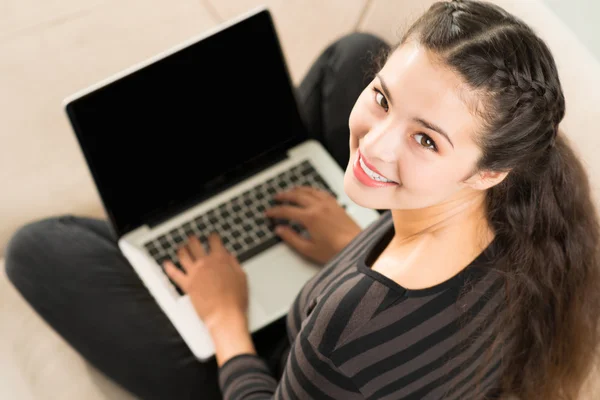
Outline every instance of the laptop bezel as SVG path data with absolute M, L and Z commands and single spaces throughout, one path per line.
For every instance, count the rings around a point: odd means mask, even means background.
M 141 226 L 146 225 L 154 226 L 234 185 L 246 177 L 232 177 L 237 171 L 246 170 L 250 176 L 259 171 L 257 164 L 261 165 L 263 169 L 285 158 L 288 150 L 308 139 L 309 135 L 298 106 L 298 100 L 296 91 L 292 89 L 292 95 L 296 112 L 298 128 L 295 136 L 290 140 L 281 144 L 262 154 L 259 159 L 250 159 L 244 164 L 235 170 L 231 171 L 215 180 L 212 190 L 203 193 L 183 203 L 169 206 L 167 210 L 159 211 L 143 216 L 141 223 L 130 223 L 118 220 L 112 211 L 112 206 L 104 195 L 102 185 L 99 180 L 96 167 L 87 149 L 82 144 L 81 138 L 84 134 L 78 125 L 76 116 L 72 107 L 79 101 L 110 84 L 127 77 L 142 69 L 201 41 L 206 40 L 218 33 L 251 18 L 260 18 L 266 16 L 275 37 L 276 45 L 282 60 L 288 84 L 294 88 L 290 73 L 289 68 L 271 12 L 266 6 L 260 6 L 214 27 L 202 33 L 102 80 L 64 99 L 62 104 L 68 120 L 76 136 L 94 182 L 105 212 L 111 224 L 114 233 L 118 239 Z

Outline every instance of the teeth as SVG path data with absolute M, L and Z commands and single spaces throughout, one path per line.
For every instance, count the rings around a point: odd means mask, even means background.
M 376 181 L 384 182 L 388 183 L 392 183 L 394 182 L 376 173 L 368 168 L 364 162 L 363 161 L 361 156 L 359 160 L 360 165 L 366 174 L 372 179 Z

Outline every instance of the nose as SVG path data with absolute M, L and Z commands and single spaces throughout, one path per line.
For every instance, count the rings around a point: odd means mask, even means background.
M 362 147 L 366 154 L 379 159 L 383 162 L 390 163 L 394 163 L 401 144 L 402 135 L 397 127 L 392 127 L 391 123 L 382 121 L 381 123 L 374 125 L 362 139 Z

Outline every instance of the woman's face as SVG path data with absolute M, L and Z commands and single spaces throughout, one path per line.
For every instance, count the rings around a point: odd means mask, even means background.
M 350 115 L 350 160 L 344 178 L 345 191 L 354 202 L 365 207 L 377 209 L 411 209 L 422 208 L 459 198 L 461 192 L 470 189 L 469 183 L 465 182 L 471 175 L 481 152 L 473 140 L 478 129 L 478 121 L 468 106 L 474 98 L 457 74 L 436 63 L 427 50 L 412 42 L 408 42 L 396 50 L 390 57 L 384 67 L 359 97 Z

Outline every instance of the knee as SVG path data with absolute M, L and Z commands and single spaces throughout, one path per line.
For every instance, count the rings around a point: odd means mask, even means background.
M 61 217 L 51 217 L 29 223 L 23 226 L 16 231 L 9 240 L 5 250 L 5 269 L 7 276 L 14 286 L 21 291 L 23 290 L 23 285 L 30 281 L 36 273 L 36 269 L 40 267 L 39 259 L 41 247 L 48 243 L 57 227 L 71 216 L 63 216 Z
M 356 61 L 358 59 L 365 56 L 370 56 L 370 58 L 377 57 L 388 51 L 390 49 L 390 45 L 380 38 L 372 34 L 361 32 L 353 32 L 340 38 L 332 45 L 335 49 L 335 53 L 344 57 L 345 58 Z
M 339 39 L 326 50 L 327 58 L 328 73 L 332 76 L 334 80 L 341 76 L 347 81 L 352 81 L 359 82 L 361 91 L 374 76 L 378 69 L 381 65 L 390 49 L 389 45 L 379 38 L 370 34 L 354 32 Z M 355 94 L 356 99 L 360 92 Z

